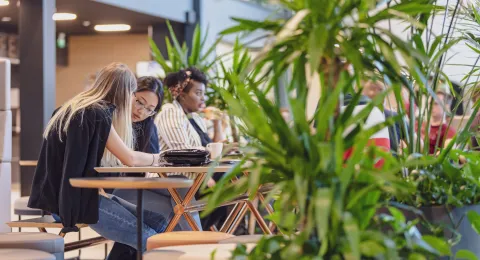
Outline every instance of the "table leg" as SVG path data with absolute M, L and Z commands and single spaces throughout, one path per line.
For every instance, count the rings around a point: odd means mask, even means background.
M 189 189 L 186 194 L 183 200 L 180 197 L 178 193 L 175 189 L 168 189 L 170 193 L 176 204 L 174 211 L 175 214 L 168 224 L 165 232 L 171 232 L 175 227 L 178 223 L 183 214 L 186 218 L 188 223 L 194 231 L 198 231 L 199 229 L 198 225 L 191 216 L 190 220 L 184 212 L 185 207 L 189 205 L 192 199 L 194 198 L 195 194 L 199 189 L 206 176 L 206 173 L 199 173 L 195 179 L 193 185 Z M 167 177 L 166 174 L 161 174 L 162 177 Z
M 183 215 L 188 223 L 192 228 L 193 231 L 199 231 L 199 228 L 193 217 L 189 212 L 185 212 Z
M 143 190 L 139 189 L 138 191 L 137 189 L 137 260 L 142 260 L 143 256 Z
M 241 209 L 241 205 L 244 205 L 244 202 L 242 202 L 234 205 L 234 207 L 230 212 L 222 226 L 220 227 L 220 231 L 225 233 L 232 224 L 235 218 L 239 213 Z
M 258 210 L 252 203 L 251 201 L 246 201 L 247 205 L 254 216 L 256 218 L 257 222 L 264 233 L 264 234 L 268 234 L 271 235 L 272 233 L 265 221 Z
M 245 203 L 243 203 L 240 209 L 240 211 L 238 215 L 235 218 L 233 222 L 228 228 L 226 232 L 226 233 L 231 234 L 233 234 L 237 229 L 239 224 L 240 224 L 244 217 L 247 212 L 247 204 Z

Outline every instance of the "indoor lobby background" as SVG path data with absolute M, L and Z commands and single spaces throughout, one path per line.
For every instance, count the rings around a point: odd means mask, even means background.
M 113 61 L 125 63 L 139 76 L 152 75 L 164 76 L 162 70 L 152 60 L 149 38 L 153 39 L 165 57 L 166 55 L 165 38 L 169 36 L 166 20 L 170 21 L 178 39 L 191 45 L 195 26 L 199 25 L 203 35 L 208 31 L 207 46 L 215 42 L 221 31 L 234 25 L 231 16 L 255 20 L 264 20 L 273 15 L 283 15 L 271 1 L 249 0 L 93 0 L 0 0 L 0 58 L 7 58 L 11 64 L 10 82 L 11 86 L 10 98 L 12 113 L 12 125 L 5 128 L 5 132 L 12 132 L 12 147 L 11 172 L 0 172 L 0 194 L 8 194 L 6 199 L 2 196 L 0 202 L 0 211 L 11 210 L 16 199 L 29 195 L 34 166 L 20 166 L 20 162 L 36 160 L 39 152 L 43 130 L 54 109 L 89 86 L 99 69 Z M 454 48 L 449 63 L 454 64 L 456 60 L 461 60 L 463 64 L 476 62 L 472 51 L 460 43 L 458 48 Z M 223 37 L 216 50 L 216 55 L 225 54 L 232 50 L 235 39 L 238 35 Z M 102 259 L 104 255 L 104 246 L 98 246 L 82 250 L 82 259 Z M 444 70 L 451 79 L 459 81 L 463 76 L 462 67 L 446 66 Z M 113 25 L 126 25 L 127 31 L 99 31 L 96 25 Z M 320 93 L 311 93 L 308 98 L 309 115 L 313 115 Z M 258 41 L 248 46 L 253 53 L 259 52 L 263 45 Z M 5 232 L 10 230 L 4 223 L 10 219 L 0 219 L 0 231 Z M 53 15 L 62 13 L 73 14 L 74 18 L 67 16 L 58 16 L 56 20 L 52 19 Z M 96 236 L 92 230 L 82 231 L 82 236 Z M 76 234 L 68 234 L 66 241 L 78 239 Z M 241 39 L 245 44 L 256 35 L 251 35 Z M 77 251 L 66 254 L 66 258 L 78 255 Z M 434 26 L 433 30 L 443 27 L 439 24 Z M 398 29 L 393 21 L 393 30 Z M 11 218 L 16 219 L 12 212 Z

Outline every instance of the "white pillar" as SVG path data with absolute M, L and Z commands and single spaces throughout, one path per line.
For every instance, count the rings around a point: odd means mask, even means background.
M 11 221 L 11 171 L 12 149 L 12 118 L 10 96 L 11 83 L 10 80 L 11 74 L 10 65 L 10 61 L 6 59 L 0 59 L 0 232 L 9 232 L 12 230 L 4 223 Z

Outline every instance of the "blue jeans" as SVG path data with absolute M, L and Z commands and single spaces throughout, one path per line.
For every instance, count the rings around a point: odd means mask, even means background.
M 137 249 L 137 228 L 136 207 L 137 206 L 113 195 L 108 195 L 108 198 L 101 195 L 99 195 L 99 219 L 97 223 L 89 225 L 92 229 L 104 237 L 111 240 L 125 244 Z M 144 210 L 143 236 L 142 236 L 144 248 L 141 250 L 146 251 L 146 240 L 153 235 L 164 232 L 167 225 L 167 220 L 163 214 L 145 209 Z
M 143 209 L 159 213 L 166 217 L 167 220 L 170 220 L 174 215 L 173 209 L 175 205 L 176 205 L 167 189 L 156 189 L 154 190 L 144 190 L 143 197 Z M 112 194 L 115 196 L 120 198 L 133 204 L 137 204 L 137 193 L 135 190 L 115 189 Z M 192 230 L 185 218 L 182 216 L 179 221 L 177 225 L 174 229 L 174 231 L 190 231 Z M 201 231 L 201 224 L 199 214 L 198 212 L 193 212 L 191 214 Z M 183 199 L 188 189 L 177 189 L 177 191 Z M 192 202 L 196 200 L 193 198 Z

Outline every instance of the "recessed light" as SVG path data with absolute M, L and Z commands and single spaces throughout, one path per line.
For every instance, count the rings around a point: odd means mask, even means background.
M 10 17 L 2 17 L 1 20 L 3 22 L 9 22 L 13 19 Z
M 123 31 L 127 31 L 131 29 L 131 26 L 126 24 L 104 24 L 102 25 L 95 25 L 94 29 L 97 31 L 104 32 L 110 32 Z
M 90 26 L 91 22 L 89 21 L 83 21 L 82 25 L 86 27 Z
M 67 20 L 75 20 L 77 17 L 77 15 L 72 13 L 55 13 L 54 15 L 53 13 L 52 19 L 56 21 Z

